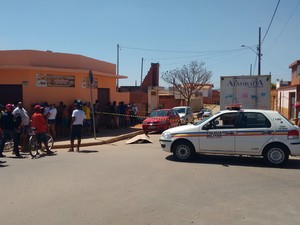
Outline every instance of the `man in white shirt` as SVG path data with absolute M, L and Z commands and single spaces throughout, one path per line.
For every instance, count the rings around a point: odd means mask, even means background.
M 136 125 L 137 121 L 136 123 L 137 119 L 138 109 L 136 105 L 137 104 L 133 104 L 132 110 L 133 116 L 133 125 L 132 123 L 133 126 Z
M 57 110 L 54 104 L 50 104 L 50 108 L 46 116 L 47 117 L 48 123 L 50 127 L 50 133 L 55 140 L 56 137 L 56 127 L 55 129 L 56 120 Z
M 20 113 L 22 121 L 20 127 L 21 128 L 20 133 L 20 142 L 23 151 L 27 151 L 28 145 L 27 146 L 28 141 L 29 125 L 30 119 L 27 112 L 23 107 L 23 103 L 19 101 L 17 107 L 13 110 L 12 114 L 15 116 Z
M 76 137 L 77 139 L 77 147 L 76 151 L 79 152 L 79 150 L 81 142 L 81 136 L 82 132 L 83 122 L 86 117 L 86 116 L 83 110 L 82 109 L 82 102 L 78 101 L 77 100 L 74 104 L 74 109 L 72 113 L 71 126 L 72 124 L 71 131 L 71 136 L 70 140 L 71 144 L 71 148 L 70 148 L 69 152 L 74 152 L 74 141 Z
M 44 102 L 43 105 L 43 114 L 46 118 L 47 120 L 47 115 L 50 109 L 50 106 L 48 102 Z

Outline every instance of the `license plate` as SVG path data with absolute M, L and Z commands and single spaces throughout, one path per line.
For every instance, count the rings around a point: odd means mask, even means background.
M 147 128 L 151 129 L 155 129 L 157 127 L 153 126 L 150 126 Z

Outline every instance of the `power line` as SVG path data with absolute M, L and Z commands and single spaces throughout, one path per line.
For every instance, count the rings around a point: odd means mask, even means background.
M 283 32 L 287 26 L 297 10 L 297 9 L 300 4 L 300 0 L 299 0 L 295 7 L 294 8 L 294 9 L 289 17 L 287 21 L 284 25 L 276 39 L 270 49 L 277 43 Z
M 264 36 L 262 42 L 261 40 L 261 45 L 263 43 L 268 33 L 274 18 L 278 8 L 280 1 L 281 0 L 278 0 L 276 7 L 271 20 L 268 27 L 266 32 Z
M 226 55 L 230 55 L 230 54 L 239 52 L 244 51 L 244 49 L 238 48 L 239 49 L 220 50 L 216 50 L 196 51 L 176 50 L 168 50 L 150 49 L 134 47 L 122 46 L 123 49 L 129 49 L 141 51 L 145 51 L 169 53 L 184 53 L 188 54 L 191 53 L 196 54 L 194 53 L 199 53 L 199 55 L 185 56 L 168 57 L 158 58 L 150 57 L 152 58 L 144 58 L 144 60 L 154 60 L 158 61 L 171 60 L 182 59 L 197 58 L 201 58 L 201 61 L 206 61 L 204 60 L 220 57 L 222 57 Z M 163 65 L 172 65 L 177 64 L 175 65 L 186 63 L 188 63 L 187 62 L 182 62 L 168 63 Z
M 199 51 L 190 51 L 184 50 L 186 51 L 180 50 L 163 50 L 153 49 L 139 48 L 135 47 L 121 46 L 124 49 L 130 49 L 144 51 L 160 52 L 171 53 L 220 53 L 227 52 L 240 51 L 240 49 L 223 50 L 219 50 Z
M 244 54 L 239 54 L 226 59 L 209 65 L 208 63 L 207 67 L 209 67 L 217 65 L 222 64 L 228 61 L 234 60 L 234 59 L 243 55 L 247 53 L 245 52 L 242 53 Z M 161 66 L 164 67 L 162 66 L 172 65 L 176 65 L 190 63 L 190 61 L 179 61 L 181 62 L 167 63 L 160 63 Z M 209 59 L 220 57 L 222 57 L 226 54 L 222 54 L 224 55 L 217 55 L 212 57 L 202 58 L 201 61 L 205 61 Z M 229 55 L 229 53 L 228 53 L 225 55 Z M 244 49 L 241 50 L 244 51 Z
M 166 58 L 146 58 L 149 60 L 170 60 L 183 59 L 194 58 L 198 58 L 203 57 L 204 59 L 208 59 L 218 57 L 225 55 L 231 54 L 237 52 L 243 51 L 243 49 L 238 49 L 235 51 L 231 51 L 216 53 L 210 53 L 197 55 L 187 56 L 170 57 Z

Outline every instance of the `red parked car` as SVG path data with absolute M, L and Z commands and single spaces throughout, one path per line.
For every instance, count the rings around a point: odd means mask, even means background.
M 144 132 L 146 133 L 154 131 L 155 132 L 161 132 L 168 129 L 169 128 L 177 126 L 181 125 L 180 124 L 180 117 L 178 113 L 175 110 L 171 109 L 158 109 L 160 110 L 155 110 L 143 121 L 142 126 Z

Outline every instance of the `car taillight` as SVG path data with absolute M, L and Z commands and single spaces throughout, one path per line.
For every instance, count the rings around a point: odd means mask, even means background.
M 288 132 L 288 137 L 286 138 L 291 139 L 298 139 L 299 137 L 299 131 L 297 130 L 291 130 L 289 131 Z

